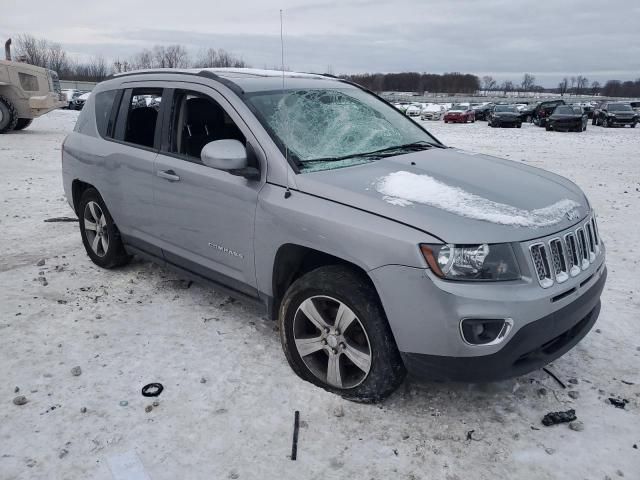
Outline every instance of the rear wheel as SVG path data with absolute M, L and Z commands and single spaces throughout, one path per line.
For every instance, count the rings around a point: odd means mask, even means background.
M 293 283 L 285 295 L 279 313 L 280 338 L 285 355 L 293 371 L 303 379 L 315 385 L 352 401 L 371 402 L 379 401 L 392 393 L 404 379 L 405 369 L 375 290 L 365 278 L 353 270 L 344 266 L 334 265 L 319 268 L 308 273 Z
M 131 258 L 126 252 L 118 230 L 103 200 L 97 190 L 89 188 L 82 194 L 78 208 L 81 237 L 86 251 L 88 255 L 94 263 L 101 267 L 110 269 L 123 265 L 129 262 Z
M 21 118 L 18 120 L 14 130 L 22 130 L 30 126 L 33 121 L 33 119 L 29 119 Z
M 636 127 L 636 123 L 632 123 L 630 126 L 631 128 L 635 128 Z
M 516 126 L 517 128 L 521 128 L 522 127 L 522 123 L 520 122 L 521 123 L 517 123 Z
M 15 107 L 9 99 L 1 95 L 0 96 L 0 133 L 4 133 L 13 130 L 18 122 L 18 115 L 17 111 Z

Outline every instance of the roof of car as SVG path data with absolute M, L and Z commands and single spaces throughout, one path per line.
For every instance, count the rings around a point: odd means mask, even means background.
M 348 82 L 326 74 L 317 74 L 264 69 L 242 68 L 189 68 L 187 69 L 161 69 L 139 70 L 115 74 L 113 78 L 120 78 L 125 76 L 159 74 L 185 74 L 206 77 L 233 84 L 246 92 L 277 90 L 283 88 L 283 76 L 285 88 L 318 88 L 320 82 L 340 83 L 347 87 Z

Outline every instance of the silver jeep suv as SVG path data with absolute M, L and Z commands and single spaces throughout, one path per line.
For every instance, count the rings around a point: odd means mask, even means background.
M 447 147 L 412 120 L 370 92 L 348 82 L 328 76 L 241 69 L 133 71 L 98 84 L 63 145 L 62 164 L 65 194 L 80 219 L 81 238 L 91 260 L 106 269 L 125 264 L 136 253 L 235 296 L 262 304 L 278 323 L 284 352 L 293 370 L 303 379 L 355 401 L 377 401 L 394 391 L 408 371 L 419 378 L 476 382 L 516 376 L 535 370 L 566 353 L 587 334 L 597 319 L 606 276 L 605 251 L 590 204 L 580 189 L 565 178 L 522 164 Z

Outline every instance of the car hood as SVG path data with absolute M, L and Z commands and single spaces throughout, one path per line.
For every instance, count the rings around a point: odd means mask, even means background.
M 449 243 L 493 243 L 523 241 L 546 236 L 570 227 L 586 216 L 590 209 L 587 199 L 579 188 L 567 179 L 543 170 L 499 158 L 453 149 L 433 149 L 385 158 L 363 165 L 301 174 L 296 177 L 297 190 L 306 193 L 360 209 L 416 228 Z
M 502 116 L 507 117 L 518 117 L 519 115 L 519 113 L 513 112 L 494 112 L 494 115 L 500 117 Z

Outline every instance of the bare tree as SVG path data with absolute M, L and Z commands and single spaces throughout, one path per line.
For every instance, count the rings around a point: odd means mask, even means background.
M 561 96 L 564 96 L 568 89 L 569 81 L 566 76 L 558 85 L 558 90 Z
M 485 91 L 489 91 L 493 90 L 497 87 L 497 83 L 495 79 L 491 76 L 482 76 L 482 81 L 483 87 Z
M 507 96 L 508 92 L 510 92 L 514 90 L 514 85 L 512 81 L 508 80 L 502 83 L 501 89 L 504 93 L 505 96 Z
M 67 56 L 66 52 L 59 43 L 51 43 L 48 47 L 48 68 L 55 71 L 60 75 L 64 74 L 69 70 L 70 64 L 69 60 Z
M 598 95 L 600 92 L 601 86 L 599 82 L 597 81 L 593 81 L 591 84 L 591 94 L 594 96 Z
M 570 79 L 570 91 L 572 91 L 575 95 L 575 88 L 576 82 L 577 80 L 575 76 L 571 76 Z
M 525 73 L 521 84 L 522 91 L 527 92 L 532 91 L 535 86 L 535 76 L 529 73 Z
M 23 62 L 42 67 L 47 67 L 49 62 L 49 49 L 48 42 L 42 39 L 38 39 L 31 35 L 27 34 L 22 34 L 17 36 L 16 47 L 16 58 Z
M 582 94 L 586 88 L 588 84 L 588 79 L 582 75 L 578 75 L 576 79 L 576 93 L 578 94 Z

